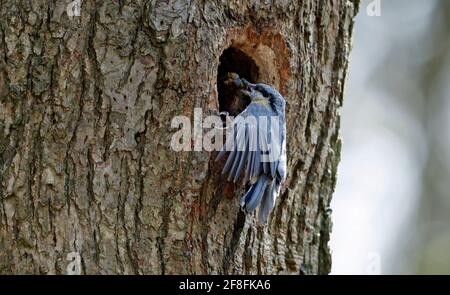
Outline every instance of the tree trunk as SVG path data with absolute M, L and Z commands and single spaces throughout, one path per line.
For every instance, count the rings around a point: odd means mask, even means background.
M 354 16 L 359 3 L 350 0 L 320 1 L 313 0 L 293 1 L 201 1 L 197 0 L 145 1 L 124 0 L 108 1 L 82 0 L 80 15 L 73 8 L 77 1 L 32 1 L 0 0 L 0 273 L 32 273 L 53 274 L 66 273 L 73 257 L 79 257 L 81 273 L 90 274 L 257 274 L 327 274 L 330 270 L 331 262 L 328 244 L 331 229 L 330 208 L 340 150 L 338 109 L 341 105 Z M 171 127 L 171 119 L 179 114 L 194 118 L 194 107 L 201 108 L 204 116 L 217 113 L 220 107 L 216 85 L 220 61 L 223 70 L 233 70 L 256 82 L 264 82 L 275 86 L 287 99 L 288 177 L 267 226 L 258 225 L 254 214 L 245 216 L 237 205 L 244 188 L 227 183 L 220 176 L 221 163 L 214 162 L 215 152 L 200 151 L 176 152 L 169 147 L 175 129 Z M 224 54 L 226 48 L 233 48 L 235 54 Z

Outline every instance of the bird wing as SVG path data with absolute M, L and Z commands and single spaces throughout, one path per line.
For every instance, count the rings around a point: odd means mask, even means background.
M 224 146 L 216 158 L 216 161 L 220 159 L 227 153 L 229 153 L 228 157 L 221 174 L 228 174 L 228 181 L 237 182 L 243 171 L 244 173 L 244 183 L 250 182 L 252 184 L 256 182 L 260 174 L 264 173 L 272 178 L 275 177 L 281 158 L 281 151 L 284 138 L 284 129 L 283 122 L 272 118 L 277 118 L 275 113 L 272 109 L 269 104 L 262 101 L 254 101 L 248 105 L 246 109 L 238 116 L 234 120 Z

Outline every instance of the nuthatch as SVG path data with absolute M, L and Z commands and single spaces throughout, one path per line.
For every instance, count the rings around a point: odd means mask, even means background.
M 225 75 L 218 85 L 222 94 L 226 99 L 224 102 L 223 109 L 222 111 L 226 111 L 229 115 L 236 116 L 244 111 L 244 110 L 250 102 L 250 98 L 242 92 L 246 87 L 246 86 L 236 73 L 230 72 Z
M 231 137 L 227 137 L 225 145 L 216 157 L 216 162 L 228 152 L 228 157 L 221 174 L 227 174 L 229 181 L 237 182 L 243 172 L 243 182 L 251 186 L 241 199 L 240 204 L 246 213 L 253 212 L 260 203 L 258 219 L 261 223 L 266 224 L 270 212 L 273 208 L 281 186 L 286 178 L 286 141 L 285 100 L 278 91 L 265 84 L 252 84 L 235 74 L 230 82 L 238 88 L 240 93 L 250 100 L 250 104 L 233 120 Z

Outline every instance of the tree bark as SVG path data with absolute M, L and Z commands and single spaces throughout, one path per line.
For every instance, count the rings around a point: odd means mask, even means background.
M 79 253 L 83 274 L 327 274 L 330 270 L 331 262 L 328 244 L 331 229 L 330 202 L 335 183 L 340 150 L 338 109 L 342 102 L 353 20 L 359 2 L 349 0 L 321 1 L 310 0 L 296 1 L 208 1 L 192 0 L 148 1 L 81 1 L 80 16 L 69 16 L 67 10 L 68 1 L 32 1 L 0 0 L 0 273 L 26 274 L 30 273 L 53 274 L 66 273 L 69 252 Z M 286 97 L 287 105 L 288 177 L 267 226 L 257 225 L 255 214 L 244 216 L 237 205 L 244 188 L 226 183 L 220 176 L 221 163 L 214 162 L 215 152 L 175 152 L 169 147 L 174 130 L 170 124 L 175 115 L 193 116 L 195 107 L 201 108 L 204 116 L 218 113 L 217 79 L 220 55 L 229 47 L 235 48 L 255 63 L 258 70 L 255 80 L 273 85 Z M 231 60 L 234 67 L 247 66 Z

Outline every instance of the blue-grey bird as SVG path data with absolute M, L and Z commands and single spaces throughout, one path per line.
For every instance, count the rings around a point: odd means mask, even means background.
M 237 182 L 242 175 L 244 184 L 249 184 L 250 188 L 241 199 L 240 206 L 248 213 L 253 212 L 260 204 L 258 218 L 261 223 L 266 224 L 269 214 L 273 208 L 281 186 L 286 178 L 286 134 L 285 111 L 285 100 L 280 93 L 273 88 L 265 84 L 253 84 L 238 77 L 234 81 L 235 85 L 243 85 L 241 92 L 250 98 L 250 104 L 233 121 L 232 128 L 224 146 L 216 157 L 216 162 L 228 153 L 228 157 L 221 173 L 228 175 L 228 181 Z

